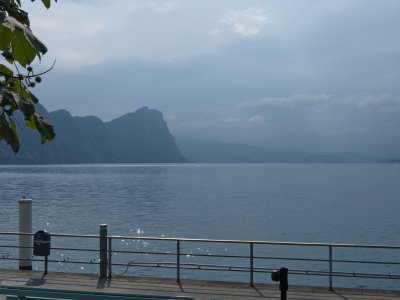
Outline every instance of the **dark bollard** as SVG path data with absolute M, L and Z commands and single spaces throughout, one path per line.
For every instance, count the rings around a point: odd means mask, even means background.
M 99 253 L 100 263 L 100 269 L 99 276 L 102 280 L 103 279 L 107 277 L 107 225 L 105 224 L 100 224 L 100 235 L 99 233 L 100 239 L 100 244 L 99 249 L 100 249 Z
M 280 282 L 279 287 L 279 288 L 281 292 L 281 300 L 285 300 L 287 299 L 288 281 L 288 268 L 282 267 L 278 270 L 274 270 L 271 274 L 271 278 L 273 281 Z

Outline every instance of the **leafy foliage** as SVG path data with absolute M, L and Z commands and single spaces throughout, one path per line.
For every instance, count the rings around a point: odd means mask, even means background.
M 0 140 L 4 140 L 11 148 L 16 153 L 19 149 L 19 139 L 16 125 L 20 126 L 14 117 L 14 113 L 18 111 L 22 114 L 25 120 L 25 125 L 33 130 L 37 130 L 41 137 L 41 143 L 52 140 L 55 136 L 53 126 L 48 122 L 36 111 L 35 106 L 39 101 L 29 89 L 42 81 L 40 76 L 48 71 L 36 75 L 30 65 L 36 58 L 40 60 L 42 55 L 47 52 L 47 48 L 33 33 L 30 28 L 30 24 L 28 13 L 21 9 L 21 0 L 0 0 L 0 49 L 3 60 L 0 64 Z M 48 9 L 51 5 L 51 0 L 41 0 L 42 4 Z

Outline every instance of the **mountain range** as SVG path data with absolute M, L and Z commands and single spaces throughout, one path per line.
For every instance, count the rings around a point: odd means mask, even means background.
M 77 117 L 62 109 L 49 113 L 41 106 L 36 107 L 44 118 L 54 125 L 57 136 L 53 141 L 41 145 L 38 133 L 20 125 L 19 132 L 21 145 L 19 153 L 14 154 L 4 142 L 0 143 L 0 164 L 60 164 L 83 163 L 182 163 L 187 162 L 210 163 L 268 163 L 272 162 L 309 163 L 327 162 L 336 163 L 350 163 L 381 162 L 382 160 L 357 154 L 349 153 L 312 154 L 293 150 L 277 151 L 258 146 L 198 139 L 191 137 L 179 136 L 173 137 L 170 132 L 161 112 L 147 107 L 141 108 L 134 112 L 128 113 L 109 122 L 104 122 L 95 116 Z M 23 124 L 23 120 L 19 117 L 19 123 Z
M 59 110 L 49 113 L 42 107 L 38 107 L 38 110 L 44 118 L 54 125 L 56 133 L 56 139 L 41 146 L 38 133 L 24 127 L 19 129 L 21 147 L 19 152 L 15 154 L 2 142 L 0 149 L 0 164 L 59 164 L 82 163 L 164 163 L 187 162 L 186 158 L 182 155 L 177 147 L 174 139 L 169 130 L 161 112 L 144 107 L 134 112 L 126 114 L 109 122 L 104 122 L 95 116 L 80 117 L 72 116 L 67 110 Z M 22 125 L 23 119 L 18 122 Z

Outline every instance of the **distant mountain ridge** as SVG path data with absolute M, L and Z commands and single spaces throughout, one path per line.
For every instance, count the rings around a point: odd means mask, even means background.
M 317 154 L 312 154 L 300 151 L 291 150 L 281 151 L 276 151 L 263 147 L 259 146 L 235 143 L 205 140 L 183 136 L 175 136 L 176 143 L 184 156 L 191 161 L 202 163 L 292 163 L 355 163 L 382 162 L 384 161 L 375 158 L 353 153 L 339 153 Z
M 400 160 L 382 160 L 357 154 L 349 153 L 312 154 L 293 150 L 278 151 L 259 146 L 199 139 L 191 137 L 179 136 L 173 137 L 170 132 L 161 112 L 147 107 L 141 108 L 134 112 L 128 113 L 109 122 L 104 122 L 96 116 L 79 117 L 73 116 L 67 111 L 63 109 L 48 113 L 42 106 L 37 106 L 39 112 L 55 126 L 57 136 L 54 141 L 41 145 L 39 137 L 37 133 L 27 128 L 19 129 L 21 144 L 20 153 L 14 154 L 4 142 L 0 143 L 0 164 L 60 164 L 83 163 L 182 163 L 186 162 L 209 163 L 357 163 L 380 162 L 396 162 Z M 20 117 L 18 123 L 23 124 L 24 120 Z
M 57 136 L 54 140 L 41 146 L 39 135 L 31 130 L 27 129 L 20 130 L 21 150 L 15 155 L 4 143 L 0 143 L 0 164 L 32 164 L 107 163 L 158 163 L 187 162 L 186 158 L 182 155 L 177 147 L 173 136 L 171 135 L 161 112 L 144 107 L 134 112 L 126 114 L 110 122 L 104 122 L 95 116 L 79 117 L 74 117 L 67 111 L 62 109 L 49 113 L 42 107 L 38 107 L 41 114 L 55 126 Z M 22 118 L 19 123 L 23 123 Z

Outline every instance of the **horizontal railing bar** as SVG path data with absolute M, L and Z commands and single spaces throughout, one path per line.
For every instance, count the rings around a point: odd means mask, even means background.
M 204 254 L 184 253 L 180 253 L 180 256 L 195 257 L 213 257 L 228 258 L 232 258 L 249 259 L 249 256 L 230 255 L 216 254 Z M 172 252 L 159 252 L 139 251 L 119 250 L 112 250 L 113 253 L 132 254 L 152 254 L 167 255 L 176 256 L 177 254 L 178 253 Z
M 228 271 L 231 269 L 240 269 L 249 272 L 250 268 L 247 266 L 240 266 L 220 265 L 206 264 L 184 263 L 179 264 L 185 266 L 191 266 L 197 268 L 211 267 L 216 268 L 222 268 Z M 114 264 L 112 265 L 126 266 L 130 267 L 131 266 L 135 266 L 150 265 L 154 266 L 169 265 L 176 266 L 176 262 L 131 262 L 127 264 Z M 317 270 L 313 270 L 291 269 L 290 273 L 297 272 L 317 272 L 326 274 L 330 273 L 327 271 Z M 275 270 L 270 268 L 257 267 L 253 270 L 264 271 L 270 271 Z M 390 275 L 388 274 L 364 273 L 357 273 L 355 274 L 370 275 Z M 334 272 L 334 274 L 354 274 L 354 272 Z M 394 274 L 390 276 L 398 276 Z
M 220 258 L 229 258 L 248 259 L 251 257 L 247 256 L 231 255 L 209 254 L 201 254 L 185 253 L 181 253 L 180 256 L 193 258 L 197 257 Z M 111 251 L 114 253 L 133 254 L 147 254 L 154 255 L 152 254 L 163 255 L 169 255 L 174 256 L 178 255 L 174 252 L 156 252 L 140 251 L 116 250 Z M 325 259 L 298 258 L 276 257 L 254 257 L 254 259 L 262 259 L 281 260 L 285 260 L 306 261 L 326 262 L 329 260 Z
M 98 260 L 97 259 L 93 259 L 94 262 L 82 261 L 64 260 L 48 260 L 49 263 L 71 263 L 82 264 L 86 264 L 95 265 L 100 263 L 96 261 Z M 13 258 L 9 257 L 5 258 L 0 257 L 1 260 L 19 261 L 22 260 L 26 261 L 26 260 L 34 262 L 43 262 L 46 261 L 41 259 L 37 259 L 29 258 L 31 259 L 21 258 Z
M 189 264 L 181 263 L 181 268 L 191 270 L 201 270 L 224 271 L 250 272 L 249 267 L 243 266 L 230 266 L 220 265 L 198 264 Z M 342 277 L 360 277 L 365 278 L 400 279 L 400 274 L 390 274 L 368 273 L 340 272 L 333 272 L 332 275 Z M 133 267 L 163 268 L 176 268 L 176 262 L 137 262 L 139 263 L 121 264 L 112 264 L 116 266 Z M 298 270 L 294 269 L 290 271 L 291 274 L 302 275 L 329 276 L 329 271 L 309 270 Z M 270 268 L 254 268 L 254 272 L 261 273 L 270 272 L 274 270 Z
M 396 280 L 400 279 L 400 275 L 382 274 L 377 273 L 373 274 L 370 274 L 356 273 L 354 277 L 354 273 L 332 273 L 332 276 L 335 277 L 357 278 L 361 278 L 380 279 L 392 279 Z M 295 271 L 291 270 L 290 274 L 297 275 L 304 275 L 319 276 L 323 276 L 327 277 L 329 276 L 329 272 L 309 271 L 300 271 L 302 270 Z M 259 272 L 261 271 L 257 271 L 255 272 Z
M 180 253 L 180 256 L 195 257 L 214 257 L 233 258 L 240 258 L 247 259 L 250 257 L 248 256 L 229 255 L 215 254 L 202 254 L 184 253 Z M 139 251 L 119 250 L 112 250 L 113 253 L 132 254 L 152 254 L 167 255 L 176 256 L 177 254 L 178 253 L 172 252 L 159 252 Z
M 285 260 L 306 261 L 324 262 L 328 262 L 330 260 L 326 259 L 320 259 L 304 258 L 286 257 L 271 257 L 255 256 L 254 259 L 258 259 L 273 260 Z M 333 262 L 335 261 L 333 260 L 332 260 Z
M 78 248 L 63 248 L 55 247 L 51 247 L 51 250 L 60 250 L 71 251 L 75 251 L 92 252 L 97 252 L 100 250 L 96 249 L 92 249 Z
M 186 263 L 182 263 L 179 265 L 186 266 L 190 266 L 196 268 L 212 267 L 216 268 L 233 269 L 240 269 L 248 271 L 250 269 L 246 266 L 236 266 L 222 265 L 202 264 Z M 129 267 L 134 266 L 156 266 L 156 267 L 164 265 L 172 266 L 176 266 L 176 262 L 130 262 L 132 263 L 124 264 L 113 264 L 113 265 Z M 256 269 L 264 270 L 266 268 L 253 268 Z
M 206 265 L 186 264 L 180 264 L 182 269 L 199 270 L 204 270 L 225 271 L 232 271 L 249 272 L 248 268 L 246 267 L 234 266 L 228 268 L 223 266 L 213 265 Z M 157 268 L 171 268 L 176 269 L 176 264 L 175 262 L 167 263 L 152 263 L 138 262 L 140 263 L 128 264 L 130 265 L 124 264 L 113 264 L 113 266 L 135 267 Z
M 344 272 L 334 271 L 336 272 L 332 272 L 333 276 L 346 277 L 358 277 L 369 276 L 373 276 L 381 278 L 385 278 L 400 279 L 400 274 L 391 274 L 385 273 L 387 274 L 374 273 L 370 273 L 350 272 Z M 293 269 L 289 272 L 292 274 L 296 274 L 296 272 L 303 272 L 312 273 L 320 275 L 329 276 L 329 271 L 315 270 L 307 271 L 309 270 L 300 270 Z
M 339 277 L 358 278 L 366 278 L 385 279 L 400 279 L 400 275 L 380 274 L 376 273 L 378 274 L 371 273 L 373 274 L 355 273 L 356 274 L 350 273 L 344 273 L 342 274 L 335 274 L 332 276 Z
M 18 261 L 23 260 L 34 261 L 31 259 L 21 258 L 20 260 L 20 258 L 4 257 L 0 257 L 1 260 L 5 260 Z
M 112 253 L 133 254 L 150 254 L 167 255 L 176 256 L 176 253 L 172 252 L 156 252 L 142 251 L 138 251 L 120 250 L 114 250 L 113 248 Z M 183 255 L 182 253 L 181 256 Z
M 48 260 L 48 262 L 59 263 L 70 263 L 89 264 L 94 265 L 92 264 L 97 264 L 99 263 L 94 260 L 93 258 L 94 262 L 81 261 L 67 260 Z M 175 262 L 136 262 L 138 263 L 129 264 L 129 266 L 151 265 L 151 264 L 155 265 L 164 264 L 175 264 Z M 242 268 L 240 266 L 218 265 L 202 264 L 182 263 L 182 265 L 205 266 L 211 266 L 213 267 L 218 266 L 223 267 L 228 269 L 231 268 Z M 19 261 L 20 260 L 25 260 L 27 259 L 23 259 L 8 257 L 0 257 L 0 259 L 5 260 Z M 30 261 L 35 262 L 40 262 L 45 260 L 31 258 Z M 268 269 L 260 267 L 255 267 L 254 270 L 259 270 L 263 271 L 268 270 Z M 354 274 L 350 272 L 336 272 L 336 274 L 352 274 Z M 127 264 L 122 264 L 114 263 L 113 266 L 127 266 Z M 318 272 L 316 271 L 309 271 L 301 270 L 301 272 Z M 291 270 L 291 273 L 295 272 L 300 270 Z M 329 273 L 326 271 L 317 271 L 320 272 L 324 272 L 327 274 Z M 396 275 L 389 275 L 392 276 L 398 276 Z M 247 267 L 243 267 L 244 268 L 249 268 Z M 360 274 L 362 273 L 358 273 L 356 274 Z M 385 275 L 387 274 L 382 274 Z
M 81 261 L 65 260 L 48 260 L 48 262 L 57 263 L 63 263 L 80 264 L 97 265 L 101 263 L 96 260 L 98 259 L 94 259 L 94 262 Z M 44 261 L 42 260 L 36 260 L 39 261 Z
M 254 256 L 253 259 L 277 260 L 305 261 L 324 262 L 329 262 L 329 259 L 319 259 L 307 258 L 285 257 L 272 257 L 258 256 Z M 180 256 L 197 257 L 213 257 L 228 258 L 232 258 L 249 259 L 249 256 L 230 255 L 216 254 L 201 254 L 185 253 L 181 253 Z M 178 255 L 174 252 L 156 252 L 140 251 L 118 250 L 113 250 L 112 253 L 135 254 L 145 254 L 168 255 L 175 256 Z M 344 260 L 332 260 L 332 262 L 345 263 L 362 263 L 375 264 L 400 265 L 400 262 L 371 261 Z
M 33 237 L 34 233 L 22 232 L 21 232 L 0 232 L 0 235 L 32 235 Z
M 246 270 L 236 269 L 234 268 L 229 270 L 225 269 L 213 268 L 204 268 L 186 267 L 182 267 L 182 269 L 191 270 L 211 271 L 215 271 L 232 272 L 251 272 Z
M 122 236 L 113 235 L 106 238 L 115 239 L 145 240 L 170 241 L 193 242 L 218 243 L 226 243 L 247 244 L 251 243 L 255 244 L 268 245 L 283 245 L 302 246 L 339 247 L 369 248 L 396 249 L 400 249 L 400 246 L 380 245 L 371 245 L 349 244 L 323 243 L 315 243 L 293 242 L 262 241 L 242 240 L 227 240 L 205 239 L 174 238 L 158 237 L 144 237 Z M 54 233 L 50 236 L 61 237 L 71 237 L 94 238 L 99 238 L 99 235 L 88 235 L 68 234 L 64 234 Z M 13 232 L 0 232 L 0 235 L 32 235 L 35 233 Z
M 305 261 L 324 262 L 328 262 L 328 259 L 297 258 L 293 257 L 271 257 L 255 256 L 254 259 L 276 260 L 295 261 Z M 339 263 L 347 263 L 370 264 L 397 265 L 400 265 L 400 262 L 380 261 L 372 261 L 350 260 L 332 260 L 332 262 Z M 199 257 L 212 257 L 229 258 L 233 258 L 248 259 L 249 256 L 223 255 L 211 254 L 201 254 L 185 253 L 181 253 L 180 256 Z M 114 250 L 113 249 L 112 253 L 137 254 L 165 255 L 176 256 L 176 253 L 172 252 L 158 252 L 136 251 Z M 50 249 L 55 250 L 76 251 L 89 252 L 98 252 L 98 249 L 71 248 L 62 248 L 56 247 Z M 32 248 L 34 247 L 6 246 L 0 246 L 6 248 Z
M 250 271 L 249 267 L 245 266 L 213 265 L 207 264 L 181 263 L 182 269 L 200 270 L 223 271 L 251 272 Z M 347 272 L 339 272 L 337 271 L 332 273 L 335 277 L 352 277 L 371 278 L 394 279 L 400 279 L 400 274 L 391 274 L 369 273 Z M 120 264 L 113 264 L 113 266 L 138 267 L 145 267 L 176 268 L 176 262 L 136 262 L 138 263 Z M 310 275 L 329 276 L 329 271 L 313 270 L 291 269 L 290 273 L 300 275 Z M 87 264 L 90 265 L 98 265 L 94 258 L 94 262 L 65 260 L 48 260 L 48 262 L 55 263 Z M 274 270 L 273 268 L 254 267 L 254 272 L 261 273 L 270 272 Z M 31 261 L 42 262 L 44 260 L 32 259 Z M 21 260 L 19 259 L 13 259 L 7 258 L 10 260 Z
M 340 260 L 334 259 L 330 261 L 340 263 L 350 263 L 371 264 L 375 264 L 394 265 L 400 265 L 400 262 L 380 261 L 372 261 L 352 260 Z M 254 259 L 260 259 L 281 260 L 285 260 L 306 261 L 327 262 L 331 260 L 328 259 L 318 259 L 304 258 L 284 257 L 269 257 L 255 256 Z
M 333 262 L 342 263 L 352 263 L 369 264 L 375 264 L 392 265 L 400 265 L 400 262 L 394 262 L 376 261 L 370 261 L 352 260 L 332 260 Z
M 181 253 L 180 256 L 193 257 L 211 257 L 216 258 L 214 257 L 223 258 L 230 258 L 247 259 L 251 258 L 248 256 L 230 255 L 214 254 L 201 254 L 185 253 Z M 263 259 L 280 260 L 284 260 L 307 261 L 326 262 L 330 260 L 324 259 L 299 258 L 277 257 L 269 257 L 255 256 L 254 259 Z M 115 253 L 132 254 L 149 254 L 168 255 L 175 256 L 178 255 L 174 252 L 156 252 L 140 251 L 118 250 L 114 250 L 111 252 Z
M 271 257 L 255 256 L 254 259 L 276 260 L 295 261 L 305 261 L 324 262 L 328 262 L 328 259 L 316 259 L 306 258 L 284 257 Z M 394 265 L 400 265 L 400 262 L 380 261 L 371 261 L 349 260 L 332 260 L 332 262 L 339 263 L 371 264 Z M 201 254 L 185 253 L 181 253 L 180 256 L 199 257 L 212 257 L 229 258 L 233 258 L 248 259 L 249 256 L 224 255 L 210 254 Z M 172 252 L 156 252 L 136 251 L 114 250 L 113 249 L 112 253 L 135 254 L 142 254 L 161 255 L 165 255 L 176 256 L 176 253 Z M 71 248 L 62 248 L 56 247 L 50 249 L 55 250 L 76 251 L 91 252 L 98 252 L 98 249 Z M 34 247 L 29 247 L 0 245 L 0 247 L 7 248 L 32 248 Z
M 25 246 L 9 245 L 0 245 L 0 248 L 22 248 L 26 249 L 24 248 L 30 249 L 28 248 L 33 248 L 33 246 Z
M 52 233 L 51 236 L 54 237 L 69 237 L 88 238 L 99 238 L 99 235 L 86 235 L 70 234 L 66 234 Z M 0 235 L 34 235 L 34 233 L 18 232 L 0 232 Z
M 96 249 L 92 249 L 78 248 L 67 248 L 51 247 L 51 250 L 60 250 L 77 251 L 84 251 L 97 252 L 100 250 Z M 30 249 L 28 248 L 33 249 L 33 247 L 31 246 L 26 246 L 8 245 L 0 245 L 0 248 L 21 248 L 26 249 L 24 248 Z
M 330 247 L 328 246 L 337 247 L 347 247 L 370 248 L 379 248 L 396 249 L 400 249 L 400 246 L 378 245 L 370 245 L 348 244 L 342 244 L 320 243 L 312 243 L 290 242 L 286 242 L 264 241 L 238 240 L 227 240 L 205 239 L 199 239 L 177 238 L 168 238 L 146 237 L 119 236 L 108 236 L 108 238 L 117 239 L 122 239 L 145 240 L 153 240 L 178 241 L 195 242 L 226 243 L 230 243 L 247 244 L 252 243 L 256 244 L 273 245 L 281 245 L 304 246 L 319 246 Z

